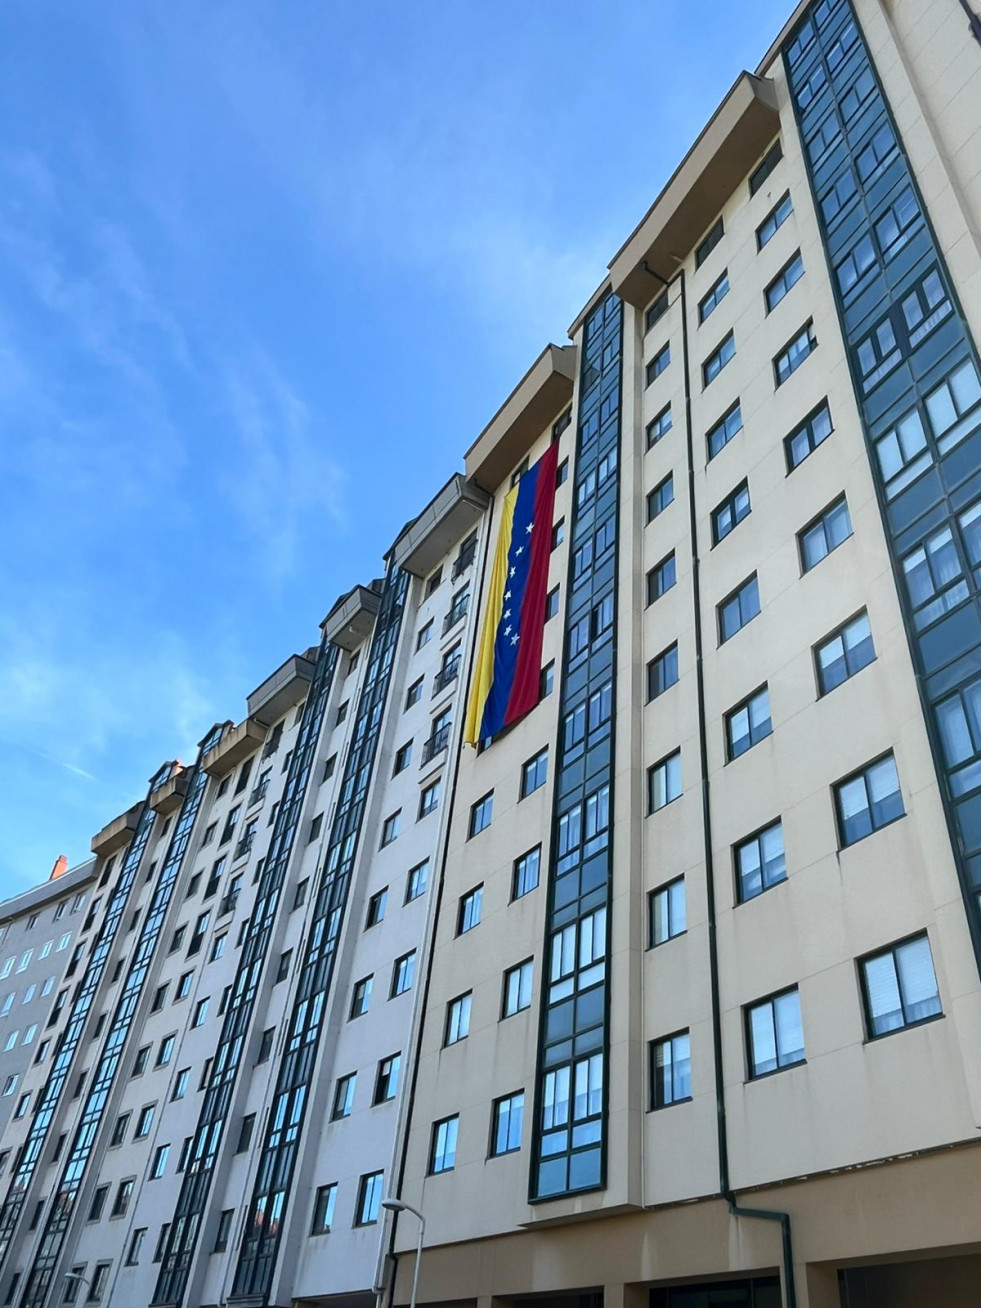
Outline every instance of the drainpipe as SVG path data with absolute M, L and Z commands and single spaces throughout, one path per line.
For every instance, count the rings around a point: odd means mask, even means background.
M 712 832 L 711 827 L 701 614 L 700 559 L 698 552 L 694 457 L 691 411 L 691 392 L 685 270 L 682 266 L 669 281 L 654 271 L 644 259 L 643 269 L 667 289 L 676 281 L 680 281 L 688 484 L 692 569 L 694 596 L 694 630 L 699 736 L 700 776 L 706 875 L 712 1032 L 713 1036 L 719 1172 L 719 1192 L 732 1216 L 778 1222 L 781 1230 L 785 1308 L 797 1308 L 790 1216 L 787 1212 L 739 1206 L 730 1184 L 725 1093 L 722 1059 L 721 1014 Z

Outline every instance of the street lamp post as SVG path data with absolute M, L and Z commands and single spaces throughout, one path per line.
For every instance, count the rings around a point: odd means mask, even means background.
M 425 1227 L 425 1218 L 421 1211 L 400 1200 L 388 1198 L 382 1201 L 382 1207 L 395 1213 L 408 1212 L 417 1218 L 420 1224 L 417 1245 L 410 1301 L 410 1308 L 416 1308 L 417 1290 Z

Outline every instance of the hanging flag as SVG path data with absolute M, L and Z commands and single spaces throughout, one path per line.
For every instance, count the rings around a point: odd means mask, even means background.
M 553 516 L 558 447 L 555 442 L 505 496 L 466 723 L 465 739 L 470 745 L 493 736 L 534 708 L 539 701 L 541 656 Z

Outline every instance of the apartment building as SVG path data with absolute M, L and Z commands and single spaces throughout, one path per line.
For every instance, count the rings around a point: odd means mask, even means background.
M 798 6 L 757 70 L 740 75 L 559 346 L 547 346 L 469 449 L 458 472 L 388 546 L 382 575 L 339 596 L 316 645 L 290 657 L 248 696 L 244 718 L 211 726 L 189 763 L 164 762 L 139 802 L 93 837 L 94 860 L 2 906 L 0 1008 L 0 1301 L 26 1308 L 73 1303 L 261 1308 L 544 1301 L 558 1308 L 977 1304 L 981 1263 L 981 718 L 978 714 L 981 581 L 981 24 L 956 0 L 819 0 Z M 464 743 L 468 701 L 510 674 L 504 639 L 542 641 L 527 710 Z M 508 571 L 533 539 L 541 603 L 512 635 Z M 526 518 L 545 467 L 550 521 Z

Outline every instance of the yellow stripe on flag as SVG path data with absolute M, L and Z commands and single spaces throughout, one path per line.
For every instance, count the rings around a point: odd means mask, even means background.
M 517 485 L 508 492 L 503 502 L 501 520 L 486 603 L 474 678 L 467 712 L 464 741 L 472 746 L 477 744 L 485 705 L 492 685 L 494 672 L 494 652 L 497 632 L 503 607 L 503 598 L 507 582 L 508 561 L 514 513 L 518 490 Z

